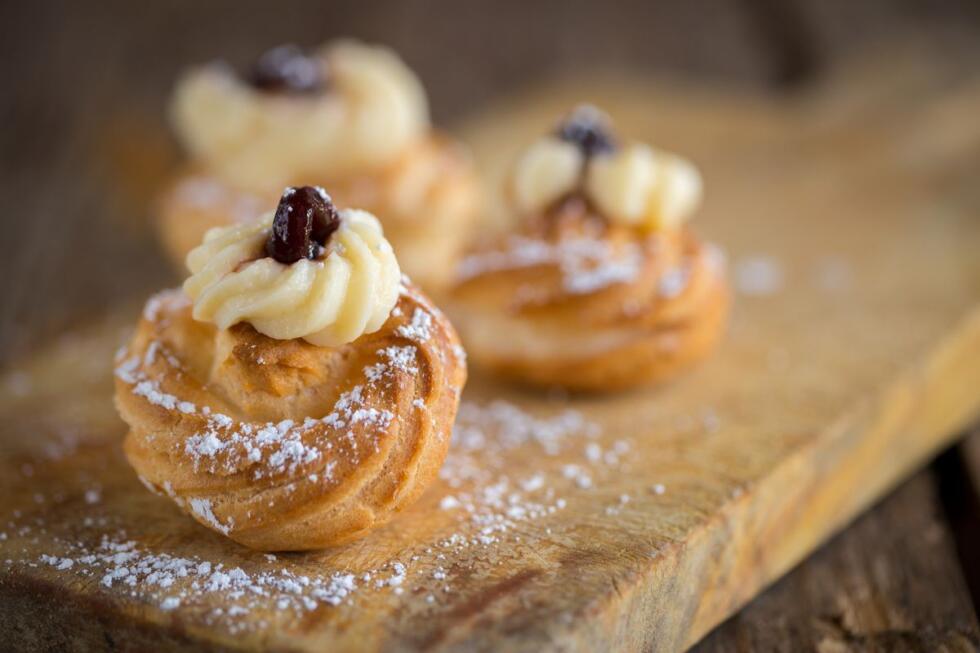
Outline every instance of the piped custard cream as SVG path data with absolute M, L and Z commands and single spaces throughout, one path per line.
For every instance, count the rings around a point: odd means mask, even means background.
M 197 248 L 188 253 L 187 264 L 191 273 L 183 288 L 193 301 L 193 317 L 225 329 L 240 322 L 249 322 L 258 332 L 275 339 L 301 338 L 318 346 L 340 346 L 381 328 L 398 300 L 401 277 L 399 265 L 377 219 L 368 212 L 353 209 L 337 210 L 321 188 L 304 187 L 286 189 L 275 213 L 252 223 L 212 229 Z
M 655 149 L 643 143 L 628 143 L 620 147 L 595 134 L 565 133 L 577 125 L 605 122 L 604 116 L 593 107 L 579 107 L 564 124 L 572 126 L 542 138 L 528 148 L 516 164 L 511 187 L 516 206 L 523 214 L 542 211 L 559 199 L 575 192 L 581 192 L 603 215 L 614 221 L 652 231 L 680 226 L 694 211 L 700 202 L 702 191 L 701 176 L 694 165 L 681 157 Z
M 184 146 L 228 182 L 243 188 L 280 187 L 300 177 L 330 178 L 388 164 L 430 128 L 426 96 L 419 80 L 391 50 L 350 41 L 337 41 L 309 57 L 288 45 L 268 52 L 248 77 L 241 77 L 226 65 L 214 64 L 191 71 L 178 84 L 171 112 L 177 133 Z

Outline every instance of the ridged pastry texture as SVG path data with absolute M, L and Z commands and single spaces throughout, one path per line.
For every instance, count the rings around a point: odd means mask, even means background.
M 465 357 L 450 323 L 420 292 L 405 284 L 390 317 L 381 329 L 337 348 L 318 347 L 299 339 L 277 340 L 262 335 L 245 322 L 224 330 L 192 319 L 190 299 L 180 291 L 168 291 L 150 299 L 133 340 L 119 354 L 116 372 L 116 401 L 119 412 L 130 428 L 123 448 L 146 487 L 168 497 L 200 523 L 248 547 L 265 551 L 319 549 L 359 538 L 414 501 L 435 476 L 445 456 L 466 370 Z
M 688 229 L 667 229 L 650 234 L 608 220 L 594 212 L 584 198 L 573 196 L 534 218 L 526 220 L 521 230 L 475 250 L 461 261 L 457 283 L 445 304 L 474 362 L 503 375 L 530 384 L 586 391 L 612 390 L 664 380 L 711 352 L 726 324 L 730 300 L 724 270 L 724 258 L 716 248 L 701 243 Z

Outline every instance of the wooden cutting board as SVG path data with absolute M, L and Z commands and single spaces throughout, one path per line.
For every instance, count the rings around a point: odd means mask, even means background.
M 688 647 L 943 446 L 980 408 L 980 78 L 938 73 L 917 59 L 888 56 L 836 77 L 819 90 L 780 100 L 624 79 L 558 84 L 504 102 L 459 127 L 493 179 L 525 142 L 578 100 L 588 99 L 611 111 L 625 133 L 686 154 L 702 165 L 708 198 L 695 226 L 727 251 L 737 298 L 730 333 L 715 358 L 667 387 L 612 396 L 577 398 L 523 393 L 473 374 L 444 478 L 418 505 L 363 541 L 323 553 L 271 556 L 250 552 L 199 526 L 140 485 L 119 452 L 123 428 L 111 405 L 111 358 L 138 309 L 121 309 L 99 323 L 72 333 L 1 378 L 0 416 L 0 630 L 12 648 L 36 650 L 431 650 L 680 650 Z

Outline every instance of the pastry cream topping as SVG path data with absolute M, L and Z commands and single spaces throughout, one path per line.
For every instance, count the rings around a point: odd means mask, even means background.
M 623 223 L 644 227 L 652 230 L 677 227 L 696 209 L 701 197 L 701 179 L 698 171 L 689 161 L 674 155 L 656 151 L 643 144 L 631 144 L 612 155 L 595 157 L 589 162 L 586 180 L 586 191 L 602 213 Z
M 194 302 L 193 317 L 225 329 L 239 322 L 247 322 L 264 335 L 278 339 L 302 338 L 318 346 L 337 346 L 351 342 L 363 334 L 376 332 L 385 322 L 397 302 L 401 276 L 397 261 L 377 219 L 369 213 L 348 208 L 340 212 L 341 222 L 321 256 L 313 260 L 304 258 L 287 265 L 265 255 L 264 249 L 273 221 L 272 213 L 254 223 L 211 229 L 202 243 L 188 254 L 187 264 L 192 274 L 184 283 L 184 289 Z
M 691 215 L 700 202 L 702 187 L 700 174 L 694 165 L 681 157 L 654 149 L 642 143 L 631 143 L 617 149 L 589 154 L 576 144 L 550 134 L 539 140 L 526 150 L 515 166 L 512 182 L 513 198 L 518 209 L 525 214 L 540 211 L 564 196 L 580 191 L 607 219 L 648 230 L 657 230 L 677 227 Z
M 559 198 L 574 191 L 579 183 L 585 159 L 583 154 L 575 145 L 553 138 L 544 138 L 531 145 L 517 163 L 513 178 L 513 193 L 519 209 L 528 212 L 541 210 Z
M 427 100 L 419 80 L 391 50 L 350 41 L 340 41 L 324 47 L 314 58 L 323 68 L 326 88 L 320 93 L 295 95 L 270 92 L 255 88 L 226 67 L 211 65 L 192 71 L 178 83 L 172 106 L 172 115 L 179 138 L 194 157 L 200 159 L 230 183 L 249 188 L 280 187 L 304 177 L 332 178 L 384 165 L 425 132 L 429 127 Z

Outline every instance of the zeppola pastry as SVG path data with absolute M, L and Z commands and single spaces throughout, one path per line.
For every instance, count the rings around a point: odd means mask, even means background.
M 686 160 L 640 143 L 616 143 L 604 115 L 591 107 L 580 107 L 555 130 L 531 145 L 516 163 L 507 193 L 521 220 L 518 230 L 473 251 L 460 262 L 457 283 L 449 293 L 447 306 L 473 360 L 486 368 L 531 384 L 581 390 L 607 390 L 662 380 L 711 352 L 726 324 L 729 300 L 721 252 L 699 241 L 684 224 L 701 199 L 701 178 L 696 168 Z
M 439 310 L 400 273 L 399 264 L 375 217 L 356 209 L 337 210 L 321 188 L 287 188 L 275 212 L 253 222 L 212 229 L 186 259 L 191 274 L 180 291 L 166 291 L 149 300 L 132 341 L 119 354 L 116 372 L 116 404 L 129 429 L 123 448 L 146 487 L 167 496 L 199 522 L 246 546 L 262 550 L 300 550 L 320 548 L 358 538 L 414 501 L 435 476 L 444 459 L 466 372 L 465 357 L 452 327 Z
M 458 252 L 475 217 L 479 196 L 477 180 L 471 161 L 461 146 L 430 127 L 426 95 L 418 79 L 392 51 L 351 41 L 337 41 L 308 56 L 294 46 L 282 46 L 265 53 L 246 76 L 218 63 L 192 70 L 178 82 L 171 112 L 177 135 L 192 159 L 160 202 L 160 228 L 164 245 L 179 263 L 209 228 L 248 221 L 273 208 L 283 186 L 317 184 L 328 187 L 338 206 L 357 206 L 378 215 L 406 273 L 426 289 L 438 289 L 449 277 Z

